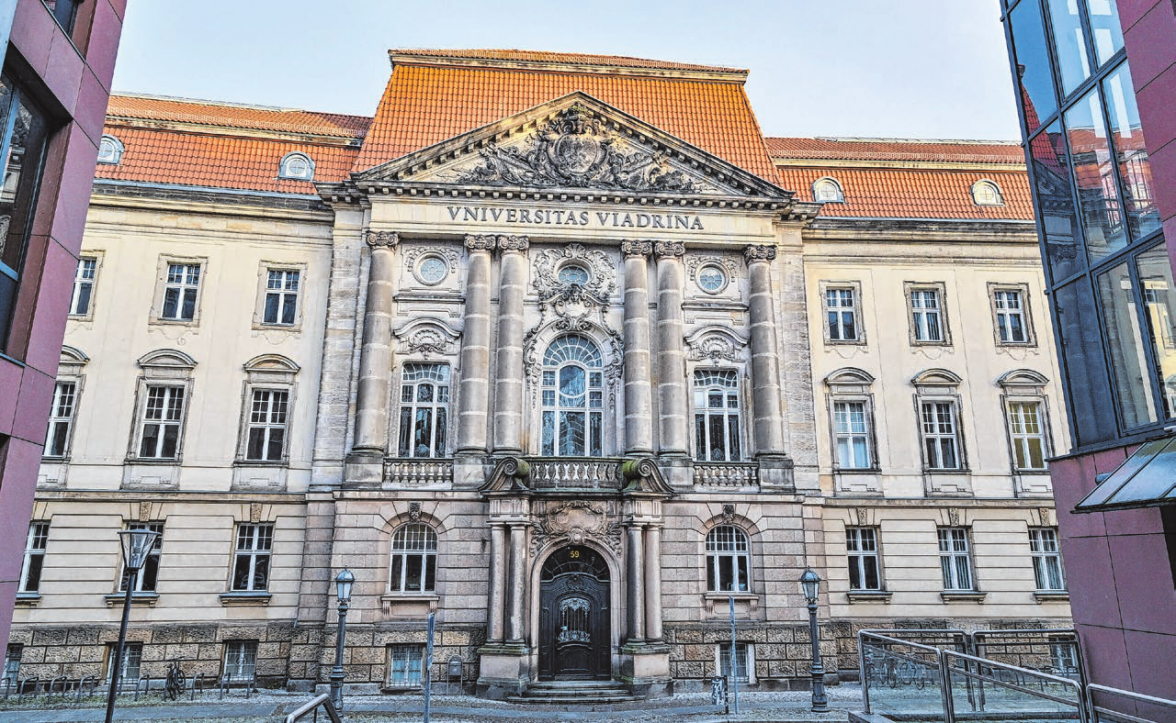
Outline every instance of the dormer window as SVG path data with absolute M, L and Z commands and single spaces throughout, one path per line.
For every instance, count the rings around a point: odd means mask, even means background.
M 124 146 L 118 139 L 110 135 L 103 135 L 100 140 L 99 149 L 97 160 L 98 164 L 107 164 L 116 165 L 121 162 L 121 158 L 124 152 Z
M 315 167 L 311 158 L 304 153 L 294 152 L 286 155 L 280 163 L 279 178 L 283 179 L 309 181 L 313 180 Z
M 1003 198 L 999 187 L 995 182 L 988 180 L 980 180 L 973 184 L 971 191 L 973 199 L 975 204 L 981 206 L 1000 206 L 1004 205 Z
M 840 184 L 836 179 L 827 177 L 816 180 L 813 184 L 812 189 L 814 201 L 825 203 L 844 203 L 845 201 L 843 190 Z

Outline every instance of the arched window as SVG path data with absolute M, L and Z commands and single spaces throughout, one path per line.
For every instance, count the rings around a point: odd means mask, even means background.
M 836 179 L 825 177 L 814 182 L 812 187 L 813 199 L 817 202 L 844 202 L 845 198 L 841 185 Z
M 443 458 L 447 453 L 446 435 L 450 385 L 450 367 L 444 364 L 406 363 L 402 375 L 399 435 L 399 457 Z
M 740 407 L 738 391 L 738 379 L 736 371 L 728 369 L 699 369 L 694 372 L 694 396 L 696 447 L 695 452 L 697 461 L 739 461 L 741 457 L 740 434 Z
M 590 340 L 577 334 L 557 338 L 548 349 L 544 357 L 542 375 L 542 453 L 547 456 L 601 456 L 603 449 L 603 373 L 600 350 Z
M 429 525 L 422 523 L 411 523 L 400 526 L 392 535 L 389 586 L 390 592 L 418 593 L 434 591 L 436 574 L 437 536 L 435 532 Z
M 311 181 L 314 177 L 315 165 L 311 158 L 304 153 L 292 152 L 283 157 L 280 163 L 279 178 L 285 179 Z
M 99 150 L 97 160 L 98 164 L 119 164 L 125 149 L 122 143 L 116 137 L 109 135 L 103 135 L 100 140 Z
M 739 527 L 728 525 L 714 527 L 707 536 L 707 590 L 713 592 L 748 592 L 750 588 L 750 548 L 747 536 Z
M 988 180 L 981 180 L 974 183 L 971 190 L 974 202 L 977 205 L 998 206 L 1003 205 L 1003 198 L 999 187 L 995 182 Z

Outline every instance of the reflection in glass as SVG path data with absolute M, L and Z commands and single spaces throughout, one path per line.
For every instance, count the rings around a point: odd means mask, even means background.
M 1028 134 L 1030 135 L 1039 127 L 1041 118 L 1046 118 L 1053 114 L 1057 107 L 1055 96 L 1053 74 L 1047 50 L 1043 20 L 1039 2 L 1026 2 L 1018 5 L 1010 14 L 1011 33 L 1014 46 L 1014 53 Z
M 1127 245 L 1127 235 L 1105 127 L 1099 93 L 1096 87 L 1064 114 L 1077 184 L 1088 253 L 1092 263 Z
M 1131 429 L 1157 421 L 1152 401 L 1153 395 L 1140 326 L 1127 263 L 1122 263 L 1099 275 L 1097 283 L 1111 367 L 1119 400 L 1119 408 L 1125 428 Z
M 1046 243 L 1047 261 L 1055 281 L 1069 277 L 1084 266 L 1077 230 L 1077 218 L 1071 183 L 1071 173 L 1059 122 L 1055 122 L 1030 142 L 1030 153 L 1032 158 L 1036 198 Z
M 1049 0 L 1048 4 L 1053 25 L 1054 42 L 1065 95 L 1068 95 L 1090 75 L 1090 69 L 1079 11 L 1078 0 Z
M 600 456 L 603 451 L 603 376 L 601 372 L 602 362 L 599 350 L 591 341 L 577 334 L 558 338 L 545 353 L 542 374 L 542 397 L 541 436 L 542 454 L 549 456 Z
M 1141 285 L 1146 314 L 1145 315 L 1155 360 L 1156 375 L 1167 391 L 1176 387 L 1176 330 L 1173 326 L 1173 321 L 1176 316 L 1176 300 L 1171 266 L 1165 242 L 1160 244 L 1138 255 L 1136 259 L 1138 277 Z M 1171 391 L 1164 394 L 1165 417 L 1169 419 L 1176 417 L 1176 411 L 1173 407 Z
M 1118 434 L 1110 392 L 1110 384 L 1100 338 L 1095 302 L 1085 276 L 1056 290 L 1053 295 L 1064 372 L 1063 376 L 1068 377 L 1069 389 L 1068 400 L 1078 445 L 1087 445 L 1115 438 Z
M 1133 239 L 1138 239 L 1160 228 L 1160 215 L 1155 205 L 1153 180 L 1128 64 L 1124 64 L 1104 80 L 1104 90 L 1106 97 L 1116 161 L 1123 186 L 1123 199 L 1127 214 L 1127 220 Z
M 1098 65 L 1102 65 L 1119 50 L 1123 47 L 1123 38 L 1116 0 L 1086 0 L 1090 24 L 1093 36 Z

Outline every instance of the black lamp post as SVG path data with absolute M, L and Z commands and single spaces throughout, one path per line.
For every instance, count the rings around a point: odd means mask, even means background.
M 828 712 L 828 702 L 823 683 L 824 673 L 819 646 L 819 638 L 817 622 L 817 603 L 821 578 L 815 571 L 810 568 L 805 570 L 800 579 L 800 583 L 808 605 L 810 621 L 810 633 L 812 645 L 812 665 L 811 669 L 812 683 L 812 712 Z
M 160 533 L 146 529 L 132 529 L 119 531 L 124 566 L 125 594 L 120 631 L 111 668 L 110 682 L 107 700 L 105 723 L 111 723 L 113 719 L 116 695 L 119 685 L 122 661 L 132 599 L 138 571 L 144 564 Z
M 342 688 L 345 678 L 343 663 L 345 624 L 352 589 L 355 579 L 354 574 L 348 569 L 343 569 L 336 578 L 338 607 L 338 626 L 336 648 L 335 663 L 330 676 L 330 694 L 331 700 L 337 710 L 342 710 Z

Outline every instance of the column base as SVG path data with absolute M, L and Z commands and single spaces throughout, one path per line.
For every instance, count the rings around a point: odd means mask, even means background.
M 508 696 L 521 695 L 526 689 L 532 679 L 530 667 L 530 649 L 525 644 L 491 643 L 478 648 L 480 674 L 476 684 L 476 696 L 501 701 Z
M 764 455 L 757 455 L 756 460 L 759 466 L 759 484 L 762 489 L 776 489 L 792 491 L 795 487 L 793 472 L 793 462 L 791 458 L 785 455 Z
M 377 449 L 354 449 L 345 457 L 343 487 L 378 488 L 383 484 L 383 471 L 384 451 Z
M 636 697 L 649 698 L 667 697 L 673 694 L 669 663 L 670 646 L 657 642 L 643 643 L 631 642 L 623 645 L 620 650 L 620 679 Z

